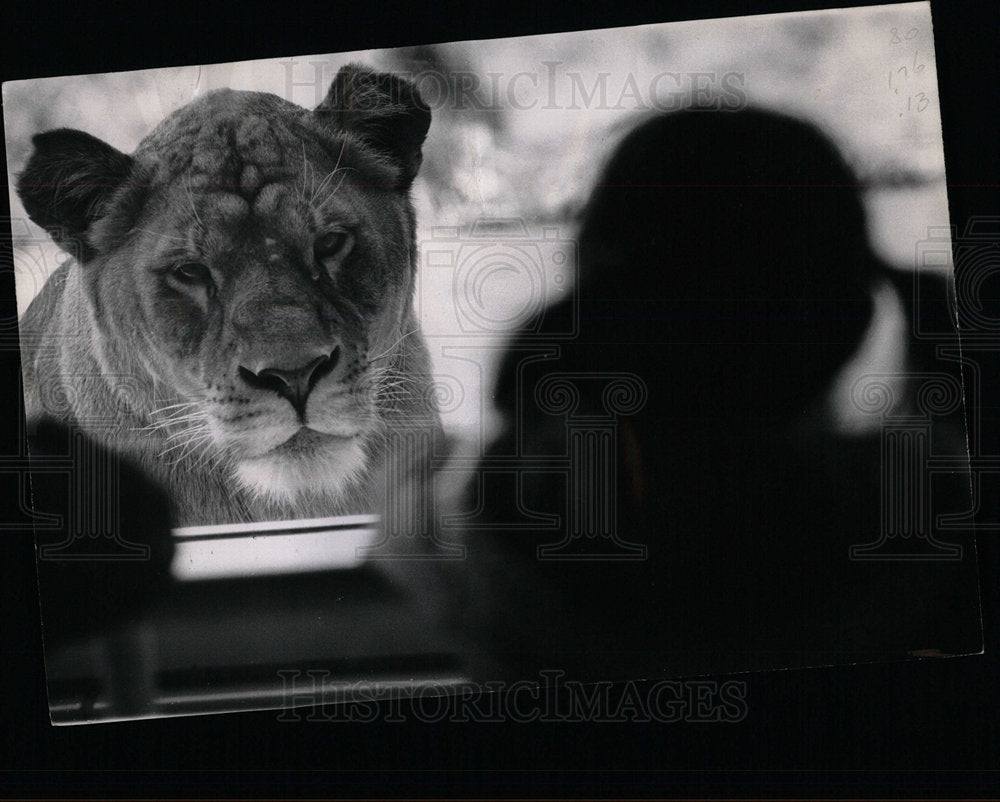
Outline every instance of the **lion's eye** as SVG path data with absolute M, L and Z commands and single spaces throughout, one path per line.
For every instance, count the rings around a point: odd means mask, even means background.
M 184 262 L 176 265 L 171 269 L 169 274 L 173 281 L 185 288 L 194 289 L 203 289 L 211 298 L 215 293 L 215 286 L 210 270 L 206 265 L 196 262 Z
M 176 265 L 172 271 L 172 275 L 183 282 L 192 283 L 200 282 L 205 283 L 211 283 L 211 274 L 208 268 L 203 264 L 192 262 Z
M 314 259 L 332 275 L 350 252 L 354 243 L 354 237 L 351 232 L 344 230 L 338 230 L 325 233 L 319 236 L 314 243 Z

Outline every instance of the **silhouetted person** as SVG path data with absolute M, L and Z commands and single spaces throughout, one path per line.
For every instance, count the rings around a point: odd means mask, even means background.
M 974 574 L 965 563 L 859 562 L 848 560 L 848 547 L 874 540 L 879 534 L 881 460 L 878 435 L 848 438 L 835 434 L 827 399 L 833 380 L 857 350 L 872 320 L 872 290 L 884 269 L 869 247 L 857 180 L 833 147 L 813 127 L 785 116 L 753 110 L 737 112 L 686 111 L 650 119 L 632 131 L 616 149 L 586 207 L 579 236 L 580 266 L 579 298 L 544 311 L 541 331 L 563 332 L 578 314 L 578 335 L 553 360 L 526 360 L 537 335 L 517 337 L 502 365 L 495 398 L 507 426 L 483 463 L 499 456 L 518 456 L 519 488 L 510 472 L 485 470 L 470 492 L 470 573 L 465 618 L 502 670 L 521 677 L 551 667 L 591 679 L 809 664 L 900 655 L 916 649 L 964 649 L 976 639 L 974 630 L 944 626 L 974 608 Z M 565 528 L 574 489 L 556 472 L 531 468 L 530 457 L 567 454 L 567 418 L 547 405 L 537 390 L 555 373 L 574 377 L 581 390 L 575 417 L 602 416 L 607 399 L 580 377 L 631 373 L 645 384 L 646 404 L 617 422 L 617 532 L 626 541 L 647 545 L 649 557 L 641 561 L 539 559 L 538 546 L 560 541 L 560 532 L 525 522 L 558 515 Z M 608 472 L 595 462 L 569 483 L 585 496 L 605 492 Z M 968 508 L 967 475 L 950 477 L 951 509 Z

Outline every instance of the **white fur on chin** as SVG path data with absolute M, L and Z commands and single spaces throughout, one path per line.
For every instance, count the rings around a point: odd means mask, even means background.
M 340 496 L 348 485 L 361 474 L 366 465 L 366 456 L 358 437 L 350 440 L 338 440 L 305 454 L 269 452 L 263 455 L 238 461 L 235 466 L 236 477 L 249 492 L 270 502 L 294 504 L 305 496 L 325 496 L 333 500 Z

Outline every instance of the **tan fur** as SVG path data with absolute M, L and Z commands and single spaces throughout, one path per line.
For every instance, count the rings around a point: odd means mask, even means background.
M 85 258 L 67 263 L 50 278 L 21 321 L 26 405 L 29 422 L 46 416 L 70 423 L 132 457 L 170 491 L 177 526 L 379 511 L 412 475 L 422 485 L 440 423 L 434 406 L 428 356 L 412 307 L 416 249 L 413 214 L 401 159 L 357 130 L 332 124 L 330 118 L 264 94 L 222 91 L 209 94 L 166 118 L 138 147 L 116 189 L 89 200 L 87 227 L 53 235 L 64 247 L 76 237 Z M 289 400 L 241 379 L 241 366 L 301 363 L 311 347 L 337 353 L 336 367 L 315 384 L 300 419 Z M 39 223 L 56 230 L 62 204 L 76 187 L 95 180 L 74 166 L 61 167 L 40 149 L 22 177 L 25 206 Z M 344 224 L 354 230 L 354 247 L 344 262 L 328 269 L 314 257 L 314 241 L 326 231 Z M 211 269 L 211 290 L 182 283 L 171 270 L 183 262 L 199 262 Z M 68 184 L 62 195 L 42 195 L 49 174 Z M 413 112 L 389 97 L 382 116 Z M 417 139 L 416 165 L 426 123 Z M 375 74 L 354 67 L 363 80 Z M 406 526 L 426 526 L 412 518 Z

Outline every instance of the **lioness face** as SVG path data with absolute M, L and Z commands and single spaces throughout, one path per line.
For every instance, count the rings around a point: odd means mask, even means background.
M 278 500 L 292 500 L 305 491 L 335 493 L 361 474 L 377 444 L 384 412 L 412 390 L 400 368 L 400 344 L 416 330 L 411 304 L 414 276 L 414 220 L 408 194 L 428 120 L 399 119 L 399 91 L 410 89 L 408 114 L 427 112 L 408 86 L 367 71 L 342 72 L 324 105 L 312 113 L 270 95 L 215 92 L 176 112 L 151 133 L 135 152 L 128 182 L 106 201 L 86 237 L 92 252 L 83 276 L 98 324 L 113 341 L 129 346 L 158 385 L 157 409 L 148 410 L 153 428 L 166 436 L 166 450 L 207 452 L 225 462 L 251 492 Z M 394 90 L 381 114 L 371 95 L 379 88 Z M 362 111 L 350 90 L 367 92 Z
M 125 269 L 133 274 L 135 301 L 149 325 L 150 371 L 161 374 L 204 414 L 202 424 L 215 449 L 232 459 L 242 479 L 261 492 L 287 494 L 324 476 L 336 484 L 363 468 L 364 442 L 374 434 L 379 389 L 388 385 L 385 357 L 404 332 L 413 279 L 410 250 L 414 234 L 404 199 L 390 187 L 395 176 L 359 167 L 343 145 L 344 158 L 319 147 L 303 147 L 300 154 L 280 152 L 273 166 L 266 163 L 274 144 L 232 148 L 228 138 L 253 122 L 236 120 L 203 145 L 221 163 L 232 160 L 234 181 L 206 185 L 200 174 L 183 173 L 152 193 L 132 242 L 101 265 L 102 280 L 114 283 Z

